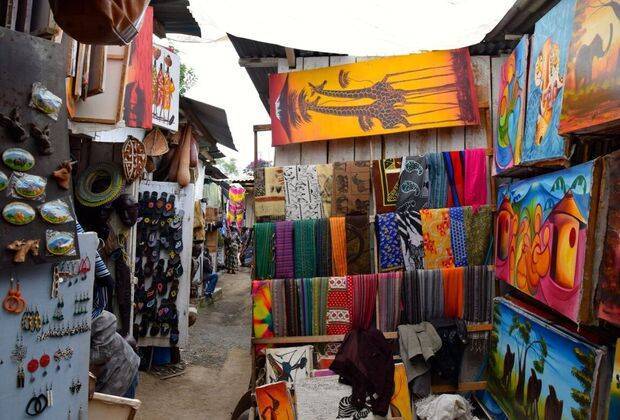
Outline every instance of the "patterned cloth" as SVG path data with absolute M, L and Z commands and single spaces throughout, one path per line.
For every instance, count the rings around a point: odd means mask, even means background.
M 377 274 L 367 274 L 365 275 L 356 275 L 348 276 L 348 281 L 351 281 L 353 285 L 353 300 L 352 323 L 352 328 L 365 330 L 370 328 L 375 312 L 376 307 L 377 285 Z
M 313 312 L 313 335 L 322 335 L 326 334 L 326 322 L 327 300 L 328 287 L 329 277 L 317 277 L 312 279 Z
M 347 254 L 347 266 L 348 274 L 366 274 L 371 272 L 370 259 L 370 237 L 368 215 L 362 215 L 360 216 L 347 216 L 345 219 L 346 234 Z
M 466 268 L 463 282 L 464 296 L 464 304 L 463 319 L 470 322 L 488 322 L 492 321 L 492 305 L 494 293 L 494 273 L 491 267 L 485 266 L 471 266 Z
M 255 275 L 256 279 L 269 279 L 274 278 L 275 272 L 274 256 L 273 254 L 274 248 L 275 226 L 274 222 L 266 222 L 262 223 L 256 223 L 254 226 L 255 236 L 254 234 L 255 252 Z
M 424 246 L 424 267 L 428 269 L 449 268 L 454 267 L 454 259 L 451 244 L 450 217 L 450 213 L 447 207 L 442 209 L 424 209 L 420 211 Z
M 465 172 L 464 157 L 464 151 L 451 151 L 449 152 L 443 152 L 444 162 L 446 169 L 449 190 L 447 203 L 446 204 L 447 207 L 462 206 L 464 202 L 464 176 Z
M 283 172 L 283 167 L 269 167 L 267 168 L 260 168 L 260 173 L 263 174 L 264 191 L 255 191 L 254 207 L 256 217 L 284 218 L 285 214 L 285 194 Z
M 331 247 L 330 224 L 329 219 L 317 219 L 315 227 L 316 251 L 316 275 L 320 277 L 332 276 L 332 258 Z
M 272 300 L 272 318 L 274 335 L 278 337 L 286 336 L 287 332 L 286 296 L 285 280 L 281 279 L 274 279 L 271 284 Z
M 332 217 L 329 219 L 330 225 L 332 256 L 332 271 L 334 276 L 345 276 L 347 273 L 347 241 L 345 217 Z
M 227 224 L 230 228 L 233 224 L 240 230 L 243 225 L 243 221 L 245 210 L 245 188 L 238 185 L 231 185 L 228 191 L 228 199 L 226 219 Z
M 400 180 L 397 207 L 398 210 L 412 210 L 416 211 L 425 208 L 429 207 L 429 173 L 427 156 L 411 156 L 405 158 L 402 166 L 402 170 L 400 174 Z
M 315 228 L 316 220 L 308 219 L 303 220 L 294 220 L 294 238 L 295 248 L 294 252 L 295 266 L 295 278 L 314 277 L 316 268 L 316 257 Z
M 395 331 L 400 321 L 401 305 L 402 272 L 395 272 L 391 273 L 382 273 L 378 275 L 378 293 L 379 297 L 378 316 L 378 326 L 380 330 L 385 332 L 390 331 Z
M 487 158 L 485 149 L 468 149 L 464 151 L 465 168 L 464 191 L 464 199 L 463 205 L 483 205 L 487 204 Z
M 316 167 L 317 176 L 321 198 L 323 209 L 323 213 L 324 217 L 328 217 L 331 215 L 332 197 L 333 181 L 333 177 L 334 169 L 332 164 L 317 164 Z
M 326 326 L 327 334 L 334 335 L 346 334 L 351 328 L 351 313 L 353 309 L 353 286 L 348 277 L 330 277 L 328 281 L 326 320 Z
M 468 266 L 468 261 L 466 243 L 466 235 L 464 223 L 464 213 L 462 207 L 453 207 L 449 209 L 450 219 L 451 244 L 454 257 L 454 265 L 458 267 Z
M 352 161 L 348 162 L 338 162 L 333 164 L 334 170 L 331 216 L 342 216 L 358 214 L 368 214 L 369 208 L 371 188 L 370 175 L 370 161 Z
M 465 269 L 461 267 L 451 268 L 441 270 L 441 274 L 443 283 L 444 301 L 444 316 L 447 318 L 463 318 L 463 278 L 465 271 Z
M 488 205 L 477 207 L 464 207 L 464 220 L 466 236 L 468 263 L 470 265 L 485 265 L 490 263 L 492 256 L 492 251 L 491 247 L 493 232 L 493 208 Z
M 284 166 L 285 195 L 286 201 L 286 220 L 317 219 L 322 217 L 323 206 L 320 191 L 316 169 L 315 165 Z
M 379 263 L 381 271 L 390 271 L 402 269 L 403 265 L 403 257 L 400 246 L 396 214 L 392 212 L 388 213 L 376 215 L 376 228 L 379 251 Z
M 373 161 L 372 172 L 372 179 L 376 208 L 376 213 L 385 213 L 395 210 L 396 203 L 399 197 L 399 175 L 401 171 L 401 166 L 402 158 L 390 158 L 386 159 Z
M 396 217 L 398 229 L 398 233 L 404 265 L 406 270 L 420 269 L 424 268 L 424 248 L 420 215 L 419 211 L 403 211 L 397 210 Z
M 285 294 L 286 303 L 287 323 L 287 336 L 300 336 L 300 325 L 299 302 L 296 283 L 295 279 L 287 278 L 285 281 L 286 296 Z
M 256 280 L 252 282 L 252 292 L 253 308 L 252 312 L 253 320 L 253 327 L 254 337 L 261 338 L 273 337 L 274 333 L 273 332 L 272 307 L 271 280 Z
M 420 309 L 420 321 L 430 321 L 430 320 L 444 317 L 444 284 L 442 280 L 441 270 L 416 270 L 416 275 L 418 284 Z
M 294 222 L 290 221 L 281 221 L 275 223 L 275 278 L 290 278 L 295 276 L 294 246 Z
M 429 202 L 429 208 L 442 208 L 446 207 L 447 201 L 447 175 L 443 155 L 440 151 L 440 153 L 431 153 L 426 156 L 429 167 L 429 183 L 430 187 Z

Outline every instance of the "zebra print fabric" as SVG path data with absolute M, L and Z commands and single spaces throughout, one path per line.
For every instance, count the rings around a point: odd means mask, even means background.
M 396 215 L 398 231 L 405 269 L 408 270 L 420 269 L 424 268 L 424 252 L 421 220 L 419 211 L 410 210 L 404 211 L 397 210 Z

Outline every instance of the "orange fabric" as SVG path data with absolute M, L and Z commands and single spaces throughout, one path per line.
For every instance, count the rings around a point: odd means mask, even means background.
M 341 277 L 347 275 L 347 245 L 346 236 L 345 217 L 330 217 L 330 225 L 332 248 L 332 266 L 333 276 Z
M 464 301 L 463 290 L 463 282 L 464 270 L 463 266 L 458 268 L 454 268 L 442 269 L 442 275 L 444 295 L 444 315 L 448 318 L 463 318 L 463 312 Z

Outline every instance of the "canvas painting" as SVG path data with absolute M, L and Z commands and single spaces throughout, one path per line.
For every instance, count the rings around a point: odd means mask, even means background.
M 437 51 L 411 55 L 390 57 L 339 66 L 287 73 L 271 74 L 269 80 L 270 112 L 272 127 L 272 146 L 278 146 L 293 143 L 385 134 L 422 129 L 480 124 L 469 51 L 465 48 L 451 51 Z
M 395 386 L 393 395 L 390 402 L 390 413 L 392 417 L 401 418 L 404 420 L 413 420 L 412 408 L 405 367 L 403 363 L 396 363 L 394 371 L 394 378 Z
M 500 173 L 515 166 L 519 165 L 521 159 L 525 114 L 527 72 L 529 41 L 528 37 L 524 36 L 501 67 L 500 74 L 499 97 L 497 113 L 497 131 L 494 151 L 495 173 Z
M 620 1 L 582 0 L 577 2 L 570 46 L 562 113 L 560 123 L 560 133 L 596 131 L 620 124 L 620 67 L 618 63 L 620 59 Z
M 143 18 L 143 22 L 138 35 L 132 42 L 130 46 L 129 61 L 127 68 L 124 102 L 124 115 L 125 125 L 129 127 L 138 127 L 146 129 L 152 128 L 152 100 L 153 96 L 152 81 L 152 66 L 151 62 L 153 31 L 153 7 L 148 7 Z
M 521 160 L 522 164 L 544 161 L 551 161 L 566 158 L 565 141 L 560 135 L 558 129 L 563 98 L 569 45 L 571 36 L 575 4 L 575 0 L 562 0 L 536 23 L 534 33 L 531 39 L 531 45 L 529 63 L 529 77 L 527 97 L 526 117 Z
M 260 420 L 271 420 L 275 419 L 282 420 L 292 420 L 296 419 L 292 398 L 287 386 L 286 382 L 278 382 L 258 387 L 256 389 L 256 398 L 258 415 Z
M 266 353 L 267 363 L 266 362 L 267 381 L 271 383 L 280 381 L 295 382 L 308 377 L 313 367 L 313 361 L 312 357 L 313 351 L 313 347 L 309 345 L 305 346 L 266 349 Z
M 489 363 L 488 390 L 509 419 L 539 419 L 550 420 L 595 418 L 597 403 L 595 398 L 603 351 L 596 347 L 555 327 L 503 298 L 496 298 L 494 305 L 494 316 Z
M 616 419 L 620 418 L 620 338 L 616 339 L 615 353 L 611 382 L 608 413 L 608 419 Z
M 180 60 L 178 55 L 166 48 L 153 43 L 152 54 L 152 122 L 156 125 L 174 131 L 178 130 L 179 109 L 180 69 Z
M 498 210 L 496 218 L 496 257 L 495 264 L 497 277 L 549 306 L 574 321 L 578 321 L 582 298 L 587 235 L 589 227 L 590 207 L 594 160 L 571 168 L 501 186 L 498 192 Z

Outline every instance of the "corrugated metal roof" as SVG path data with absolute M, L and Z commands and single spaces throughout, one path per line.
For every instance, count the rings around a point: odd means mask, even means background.
M 210 136 L 216 142 L 237 151 L 229 127 L 225 110 L 199 101 L 182 96 L 180 99 L 180 107 L 183 111 L 188 113 L 190 117 L 195 117 L 199 125 L 204 127 L 199 127 L 201 131 L 207 131 Z M 207 133 L 202 133 L 207 137 Z
M 188 8 L 189 4 L 189 0 L 151 0 L 150 5 L 154 7 L 154 18 L 164 26 L 166 33 L 175 33 L 201 37 L 201 29 Z

